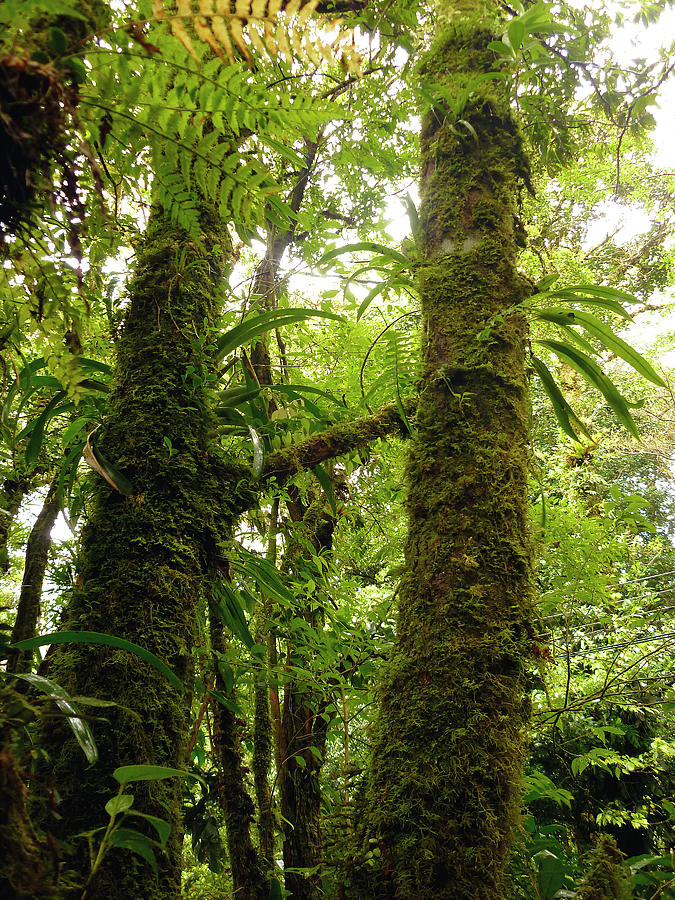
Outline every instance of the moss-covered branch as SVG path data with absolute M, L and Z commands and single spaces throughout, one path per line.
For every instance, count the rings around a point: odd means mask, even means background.
M 265 481 L 275 478 L 279 483 L 299 472 L 310 469 L 325 461 L 352 452 L 390 434 L 406 438 L 409 434 L 408 427 L 396 403 L 391 403 L 384 406 L 374 415 L 339 424 L 292 446 L 268 455 L 261 479 Z M 402 403 L 407 419 L 413 415 L 416 407 L 416 400 L 408 399 Z

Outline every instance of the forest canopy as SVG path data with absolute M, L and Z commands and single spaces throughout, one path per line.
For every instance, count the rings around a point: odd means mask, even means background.
M 673 83 L 672 6 L 636 0 L 609 4 L 438 0 L 2 0 L 0 15 L 0 896 L 28 900 L 391 900 L 675 899 L 675 646 L 674 178 L 663 108 Z

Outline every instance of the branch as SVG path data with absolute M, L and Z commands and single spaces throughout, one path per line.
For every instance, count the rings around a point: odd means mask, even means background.
M 292 446 L 275 452 L 267 457 L 261 478 L 264 482 L 274 477 L 278 482 L 282 482 L 299 472 L 313 468 L 320 463 L 332 458 L 349 453 L 378 439 L 393 434 L 403 438 L 409 435 L 407 426 L 396 403 L 391 403 L 384 406 L 374 415 L 339 424 Z M 403 400 L 402 406 L 407 418 L 415 413 L 416 399 Z

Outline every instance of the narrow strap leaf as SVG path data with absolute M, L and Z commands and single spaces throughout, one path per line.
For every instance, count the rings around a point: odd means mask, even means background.
M 169 682 L 182 694 L 184 690 L 182 682 L 175 674 L 161 659 L 151 652 L 125 639 L 102 633 L 86 631 L 62 631 L 39 636 L 18 642 L 12 646 L 21 650 L 25 650 L 47 645 L 65 643 L 83 643 L 103 645 L 128 651 L 142 659 L 166 677 Z
M 579 442 L 579 438 L 572 423 L 573 421 L 578 429 L 590 438 L 589 432 L 577 416 L 563 395 L 548 367 L 537 357 L 531 356 L 530 360 L 534 369 L 540 380 L 543 388 L 551 402 L 554 413 L 562 431 L 575 442 Z

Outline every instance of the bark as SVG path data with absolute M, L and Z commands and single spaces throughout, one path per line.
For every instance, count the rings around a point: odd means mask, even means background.
M 131 493 L 124 497 L 96 475 L 96 497 L 83 535 L 78 583 L 66 604 L 62 628 L 103 632 L 125 638 L 155 653 L 173 669 L 186 687 L 182 696 L 161 674 L 130 653 L 99 646 L 68 644 L 51 647 L 45 672 L 73 695 L 93 695 L 119 702 L 108 724 L 96 728 L 100 762 L 90 768 L 65 728 L 44 730 L 41 739 L 51 758 L 53 779 L 62 797 L 59 821 L 49 824 L 56 835 L 75 844 L 74 877 L 85 882 L 90 868 L 82 840 L 73 836 L 105 824 L 104 804 L 116 788 L 111 773 L 120 765 L 146 763 L 185 769 L 192 676 L 191 653 L 195 635 L 195 612 L 204 595 L 205 574 L 217 567 L 222 545 L 235 518 L 252 499 L 243 484 L 237 484 L 224 461 L 215 465 L 211 437 L 216 431 L 205 384 L 210 362 L 200 336 L 215 314 L 228 238 L 220 220 L 204 208 L 202 215 L 202 247 L 198 246 L 156 206 L 138 252 L 136 273 L 129 287 L 130 302 L 118 350 L 108 415 L 103 428 L 93 439 L 94 445 L 131 483 Z M 129 850 L 112 850 L 89 888 L 88 900 L 171 900 L 180 897 L 181 851 L 181 778 L 134 784 L 134 808 L 170 821 L 171 833 L 165 854 L 158 854 L 158 874 Z
M 529 171 L 502 82 L 474 80 L 494 68 L 494 54 L 486 47 L 495 36 L 479 5 L 461 6 L 429 50 L 420 70 L 425 81 L 444 85 L 455 98 L 473 81 L 474 93 L 459 116 L 438 105 L 424 115 L 421 138 L 421 255 L 419 282 L 424 319 L 423 362 L 415 434 L 411 440 L 408 476 L 406 567 L 400 587 L 396 646 L 384 672 L 361 819 L 362 853 L 373 851 L 380 864 L 354 868 L 352 894 L 377 900 L 500 900 L 504 895 L 503 875 L 511 833 L 517 819 L 524 747 L 522 733 L 530 711 L 525 697 L 531 610 L 531 561 L 526 492 L 527 400 L 525 369 L 526 328 L 517 307 L 527 290 L 516 269 L 518 236 L 517 197 Z
M 45 572 L 52 543 L 51 532 L 60 509 L 57 497 L 57 484 L 55 481 L 50 487 L 47 497 L 30 533 L 26 548 L 25 565 L 16 617 L 11 639 L 12 643 L 28 639 L 35 635 L 40 612 L 40 605 Z M 17 673 L 30 672 L 33 655 L 32 651 L 17 651 L 8 659 L 7 672 Z
M 9 478 L 4 481 L 0 501 L 0 572 L 7 573 L 10 567 L 8 542 L 9 532 L 15 518 L 19 511 L 23 498 L 28 491 L 30 486 L 28 479 L 18 478 Z
M 295 869 L 315 869 L 321 864 L 322 848 L 320 829 L 320 776 L 326 744 L 327 724 L 323 714 L 326 703 L 322 694 L 296 679 L 289 679 L 284 690 L 282 723 L 284 752 L 279 777 L 281 814 L 287 825 L 285 831 L 283 850 L 286 888 L 296 900 L 315 900 L 322 896 L 318 873 L 309 874 L 291 871 Z M 299 574 L 303 570 L 312 569 L 307 551 L 331 553 L 335 520 L 324 513 L 325 501 L 323 494 L 307 508 L 300 502 L 296 491 L 291 493 L 289 510 L 298 530 L 293 537 L 289 568 Z M 324 621 L 319 605 L 313 603 L 301 613 L 312 628 L 320 628 Z M 288 665 L 306 668 L 311 664 L 289 638 Z M 312 572 L 316 580 L 320 577 L 318 573 Z
M 251 841 L 251 828 L 255 812 L 255 808 L 246 788 L 245 773 L 240 751 L 240 724 L 231 708 L 224 703 L 215 701 L 214 706 L 214 747 L 222 777 L 222 796 L 221 801 L 225 816 L 227 839 L 234 894 L 239 900 L 269 900 L 269 884 L 256 849 Z M 225 652 L 222 622 L 212 610 L 210 622 L 212 648 L 217 655 Z M 220 673 L 216 660 L 216 688 L 222 694 L 229 694 Z
M 271 691 L 275 691 L 278 706 L 278 689 L 270 684 L 269 674 L 276 671 L 277 659 L 276 637 L 270 625 L 273 604 L 264 596 L 257 615 L 255 641 L 267 646 L 267 667 L 255 686 L 254 737 L 252 764 L 258 816 L 258 829 L 261 855 L 270 870 L 275 866 L 275 820 L 273 808 L 273 798 L 269 780 L 272 763 L 273 735 L 271 712 Z M 266 559 L 271 565 L 276 565 L 276 541 L 278 529 L 279 500 L 275 498 L 271 510 Z
M 281 485 L 300 472 L 313 468 L 320 463 L 366 446 L 379 439 L 392 435 L 405 438 L 410 435 L 397 403 L 383 405 L 375 415 L 364 417 L 347 422 L 341 423 L 287 448 L 272 453 L 267 456 L 261 478 L 265 482 L 273 479 Z M 416 406 L 416 400 L 408 399 L 402 403 L 407 418 L 413 415 Z
M 80 0 L 74 6 L 81 18 L 65 15 L 50 15 L 39 11 L 22 37 L 23 45 L 17 44 L 0 56 L 0 102 L 3 112 L 0 123 L 0 224 L 10 232 L 15 233 L 29 226 L 32 218 L 46 197 L 53 195 L 54 189 L 51 177 L 55 165 L 61 165 L 75 178 L 72 165 L 68 160 L 66 133 L 70 116 L 77 108 L 79 101 L 78 91 L 65 71 L 51 62 L 58 55 L 50 47 L 49 38 L 50 28 L 56 27 L 65 35 L 69 52 L 77 53 L 86 39 L 109 21 L 111 7 L 103 0 Z

